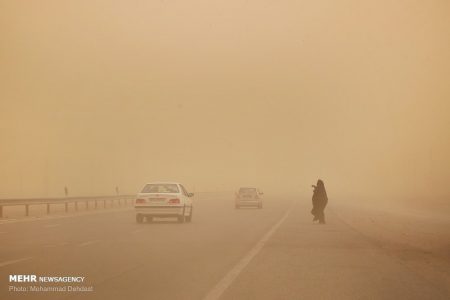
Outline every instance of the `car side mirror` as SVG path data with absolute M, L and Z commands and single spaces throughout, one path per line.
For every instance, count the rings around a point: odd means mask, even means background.
M 188 197 L 193 197 L 194 195 L 194 193 L 188 193 Z

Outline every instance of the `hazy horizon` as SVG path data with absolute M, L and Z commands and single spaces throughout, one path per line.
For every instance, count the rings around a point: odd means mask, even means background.
M 114 194 L 117 185 L 122 193 L 135 193 L 144 183 L 156 180 L 176 180 L 195 190 L 232 190 L 242 185 L 255 185 L 269 191 L 310 192 L 310 185 L 321 177 L 332 195 L 364 195 L 368 197 L 426 197 L 426 201 L 450 195 L 450 25 L 448 1 L 380 1 L 364 2 L 353 0 L 343 2 L 327 1 L 185 1 L 38 1 L 0 1 L 0 197 L 62 196 L 66 185 L 71 195 Z

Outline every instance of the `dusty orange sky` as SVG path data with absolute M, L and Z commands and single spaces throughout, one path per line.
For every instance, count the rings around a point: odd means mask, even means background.
M 257 185 L 267 190 L 311 191 L 309 187 L 319 176 L 333 195 L 350 195 L 442 198 L 450 193 L 450 1 L 438 1 L 223 1 L 0 1 L 0 197 L 60 196 L 67 185 L 71 195 L 113 194 L 116 184 L 123 193 L 133 193 L 148 180 L 178 180 L 197 190 L 229 190 L 241 185 Z

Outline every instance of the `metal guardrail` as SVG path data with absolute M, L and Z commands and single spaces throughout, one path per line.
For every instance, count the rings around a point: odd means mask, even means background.
M 74 210 L 78 211 L 79 207 L 79 203 L 85 203 L 85 210 L 89 209 L 89 203 L 94 203 L 94 209 L 97 209 L 99 202 L 103 204 L 103 208 L 107 208 L 107 203 L 109 201 L 110 207 L 114 207 L 114 203 L 117 202 L 118 206 L 120 206 L 134 203 L 135 195 L 118 195 L 116 196 L 107 196 L 85 197 L 75 197 L 53 198 L 45 198 L 11 199 L 0 199 L 0 218 L 3 218 L 3 208 L 6 206 L 25 206 L 25 216 L 29 216 L 29 207 L 32 205 L 46 205 L 47 207 L 46 213 L 50 215 L 50 205 L 64 204 L 66 214 L 69 210 L 69 204 L 72 203 L 74 204 Z

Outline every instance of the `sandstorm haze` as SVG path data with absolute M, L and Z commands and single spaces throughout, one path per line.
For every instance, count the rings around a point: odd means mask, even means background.
M 450 155 L 450 3 L 445 1 L 282 1 L 8 1 L 0 0 L 0 197 L 61 196 L 66 185 L 72 195 L 112 194 L 117 185 L 122 193 L 133 193 L 147 181 L 168 179 L 181 181 L 198 190 L 232 190 L 238 185 L 255 184 L 268 191 L 287 189 L 293 192 L 310 192 L 310 186 L 319 176 L 333 195 L 370 197 L 385 196 L 403 198 L 428 196 L 429 201 L 450 195 Z

